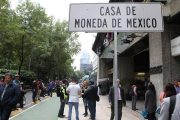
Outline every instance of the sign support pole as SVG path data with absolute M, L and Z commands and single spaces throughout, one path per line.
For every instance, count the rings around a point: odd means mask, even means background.
M 118 120 L 118 108 L 117 93 L 117 32 L 114 32 L 114 62 L 113 69 L 114 67 L 113 77 L 114 81 L 113 79 L 114 83 L 114 106 L 115 120 Z

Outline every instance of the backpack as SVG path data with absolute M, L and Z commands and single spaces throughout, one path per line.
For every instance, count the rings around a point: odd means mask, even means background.
M 100 98 L 98 94 L 96 94 L 96 99 L 97 102 L 101 101 L 100 100 Z M 97 88 L 97 85 L 96 87 L 92 86 L 93 90 L 94 88 L 95 93 L 99 92 L 98 91 Z
M 134 95 L 134 92 L 132 86 L 129 92 L 129 95 L 132 96 Z
M 176 103 L 176 95 L 170 97 L 170 101 L 169 114 L 169 120 L 171 120 L 172 115 L 174 111 Z
M 60 97 L 61 93 L 62 94 L 60 90 L 60 88 L 59 86 L 56 90 L 57 97 Z

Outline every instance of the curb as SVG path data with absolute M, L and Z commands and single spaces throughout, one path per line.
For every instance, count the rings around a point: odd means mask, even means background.
M 32 89 L 25 89 L 26 93 L 28 91 L 32 91 Z

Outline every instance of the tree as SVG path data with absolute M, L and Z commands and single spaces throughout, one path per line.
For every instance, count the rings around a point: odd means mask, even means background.
M 10 9 L 10 5 L 8 0 L 0 0 L 0 17 L 1 15 L 0 20 L 0 48 L 1 54 L 0 65 L 4 67 L 6 67 L 6 66 L 11 64 L 9 63 L 14 59 L 13 56 L 13 45 L 12 41 L 14 37 L 14 32 L 16 31 L 17 25 L 16 23 L 15 25 L 15 22 L 13 18 L 14 18 L 14 11 Z M 7 66 L 9 67 L 11 66 Z
M 55 21 L 53 16 L 46 16 L 45 9 L 38 4 L 33 3 L 28 0 L 24 2 L 20 2 L 15 11 L 11 10 L 9 7 L 9 2 L 6 0 L 0 0 L 0 15 L 3 17 L 0 17 L 0 51 L 1 49 L 0 57 L 3 59 L 0 59 L 0 66 L 5 68 L 18 69 L 20 75 L 22 70 L 28 70 L 30 65 L 31 71 L 36 73 L 39 77 L 45 79 L 47 75 L 52 77 L 58 76 L 59 78 L 63 78 L 73 76 L 74 70 L 71 65 L 73 62 L 72 56 L 76 54 L 80 51 L 80 44 L 78 41 L 78 34 L 74 32 L 68 32 L 68 22 L 64 21 L 60 22 L 59 20 Z
M 78 80 L 82 79 L 83 76 L 84 78 L 84 74 L 85 75 L 83 71 L 78 70 L 76 71 L 75 72 L 75 76 Z
M 17 33 L 18 39 L 19 37 L 19 42 L 16 42 L 18 47 L 17 50 L 19 61 L 20 61 L 19 66 L 19 74 L 21 73 L 21 69 L 24 61 L 25 59 L 26 56 L 26 58 L 29 57 L 24 55 L 27 55 L 32 53 L 30 52 L 34 49 L 33 48 L 34 45 L 39 43 L 40 42 L 45 42 L 47 41 L 43 39 L 43 29 L 48 23 L 49 18 L 47 16 L 45 12 L 45 9 L 43 8 L 38 4 L 34 4 L 30 2 L 28 1 L 30 0 L 26 0 L 26 2 L 23 2 L 19 5 L 18 6 L 16 10 L 16 14 L 18 15 L 19 25 L 20 23 L 20 27 L 21 33 L 20 31 L 18 35 Z
M 59 78 L 63 79 L 67 77 L 68 77 L 68 70 L 72 70 L 71 63 L 72 65 L 73 61 L 72 56 L 76 54 L 80 51 L 80 44 L 77 39 L 78 38 L 78 34 L 77 33 L 69 32 L 68 29 L 68 22 L 66 21 L 62 21 L 64 22 L 57 21 L 54 25 L 49 28 L 49 33 L 51 33 L 51 38 L 50 36 L 49 41 L 51 49 L 50 57 L 41 58 L 44 59 L 40 61 L 44 61 L 43 66 L 40 66 L 39 69 L 43 79 L 50 71 L 53 72 L 52 78 L 56 77 L 54 76 L 59 76 Z M 49 69 L 44 69 L 47 68 Z

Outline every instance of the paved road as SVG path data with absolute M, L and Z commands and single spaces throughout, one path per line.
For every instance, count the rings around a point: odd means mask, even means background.
M 33 106 L 32 101 L 32 92 L 33 91 L 29 90 L 25 92 L 27 93 L 25 95 L 26 99 L 26 104 L 24 106 L 23 110 L 25 110 L 32 106 Z M 44 100 L 46 98 L 41 98 L 41 100 Z
M 32 106 L 25 110 L 21 113 L 18 115 L 11 118 L 9 119 L 12 120 L 58 120 L 58 117 L 57 117 L 60 104 L 59 98 L 58 98 L 55 96 L 51 97 L 53 98 L 48 98 L 40 103 Z
M 64 114 L 67 116 L 64 118 L 58 118 L 57 115 L 59 110 L 60 102 L 58 97 L 54 96 L 52 98 L 48 98 L 42 102 L 31 107 L 25 110 L 21 113 L 18 115 L 11 118 L 9 119 L 12 120 L 67 120 L 68 110 L 68 105 L 65 106 L 65 109 Z M 106 96 L 100 96 L 100 102 L 97 103 L 96 112 L 97 110 L 96 116 L 96 120 L 109 120 L 110 118 L 111 110 L 108 103 L 108 97 Z M 133 111 L 128 107 L 124 107 L 123 110 L 122 120 L 144 120 L 140 113 Z M 82 115 L 84 112 L 84 108 L 82 98 L 80 98 L 79 101 L 79 116 L 80 120 L 86 120 L 89 118 L 89 114 L 86 118 Z M 72 116 L 72 120 L 75 120 L 75 111 L 73 107 Z

